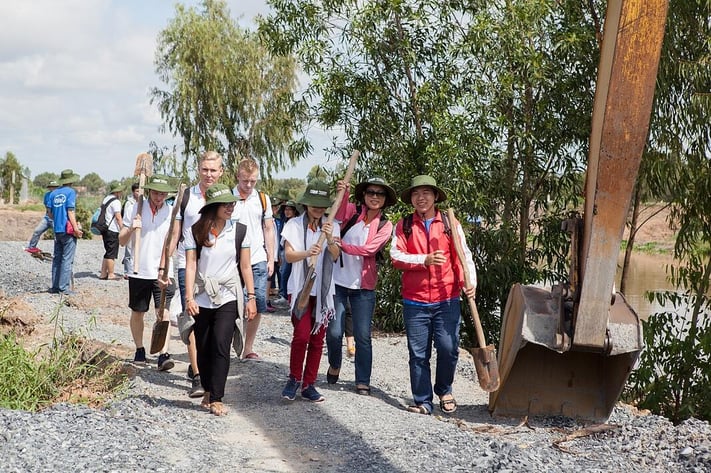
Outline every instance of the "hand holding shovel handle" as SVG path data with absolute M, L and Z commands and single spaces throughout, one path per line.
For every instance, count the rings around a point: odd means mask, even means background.
M 141 216 L 144 199 L 144 187 L 146 178 L 152 176 L 153 166 L 152 156 L 148 153 L 140 153 L 137 157 L 134 172 L 134 176 L 139 176 L 139 195 L 137 203 L 137 210 L 136 215 Z M 133 273 L 137 275 L 139 264 L 139 252 L 142 229 L 134 233 L 133 262 Z
M 315 269 L 319 255 L 314 255 L 308 258 L 308 271 L 304 282 L 304 286 L 299 293 L 295 307 L 298 312 L 302 313 L 307 307 L 311 291 L 316 278 Z M 332 223 L 343 199 L 346 188 L 339 190 L 336 196 L 333 204 L 328 215 L 327 222 Z M 349 165 L 343 180 L 348 184 L 350 181 L 358 158 L 360 154 L 358 150 L 353 150 L 349 161 Z M 326 239 L 326 235 L 322 232 L 317 242 L 320 247 Z
M 166 301 L 166 289 L 161 289 L 160 301 L 159 308 L 157 312 L 156 321 L 154 325 L 151 339 L 150 354 L 158 353 L 163 348 L 169 329 L 170 321 L 164 317 Z M 161 279 L 165 282 L 169 280 L 168 269 L 170 266 L 170 259 L 173 246 L 173 232 L 177 213 L 180 209 L 180 205 L 185 189 L 185 184 L 180 184 L 176 198 L 171 213 L 170 222 L 163 249 L 163 260 L 165 268 L 162 274 Z
M 487 346 L 483 330 L 477 308 L 473 297 L 467 297 L 476 333 L 479 348 L 472 348 L 469 350 L 473 357 L 480 386 L 484 391 L 489 392 L 496 391 L 499 387 L 499 373 L 495 347 L 492 344 Z M 457 257 L 462 267 L 466 287 L 471 286 L 471 278 L 467 266 L 463 247 L 460 239 L 459 226 L 455 225 L 456 220 L 453 209 L 449 208 L 447 212 L 450 223 L 452 227 L 452 238 Z

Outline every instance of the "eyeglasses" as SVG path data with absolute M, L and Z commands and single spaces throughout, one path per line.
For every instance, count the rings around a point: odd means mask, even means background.
M 371 196 L 384 197 L 388 194 L 384 191 L 380 191 L 368 189 L 365 192 L 366 195 Z

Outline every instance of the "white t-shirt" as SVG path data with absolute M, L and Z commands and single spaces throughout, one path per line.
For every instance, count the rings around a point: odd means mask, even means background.
M 263 209 L 258 192 L 255 188 L 250 195 L 244 200 L 240 198 L 238 187 L 233 187 L 233 194 L 239 198 L 235 205 L 231 219 L 244 224 L 247 226 L 247 234 L 252 243 L 251 248 L 251 265 L 267 261 L 267 256 L 265 247 L 264 232 L 262 221 L 273 219 L 271 209 L 269 196 L 265 194 L 266 206 L 263 212 Z
M 231 221 L 227 221 L 222 231 L 216 239 L 214 235 L 210 234 L 209 239 L 213 246 L 202 246 L 197 265 L 197 273 L 205 275 L 219 280 L 231 277 L 237 270 L 235 240 L 236 235 L 235 230 L 236 226 Z M 203 291 L 195 295 L 195 301 L 201 307 L 216 308 L 219 306 L 212 303 L 206 292 Z M 228 302 L 237 300 L 236 294 L 227 287 L 220 285 L 220 293 L 222 305 Z M 197 248 L 192 231 L 183 234 L 185 238 L 183 242 L 185 250 L 193 250 Z M 247 232 L 242 243 L 242 249 L 250 246 L 249 236 Z
M 361 289 L 361 278 L 363 267 L 363 257 L 361 256 L 348 254 L 342 250 L 341 255 L 343 259 L 343 266 L 337 261 L 334 266 L 334 271 L 333 276 L 335 284 L 350 289 Z M 370 224 L 365 225 L 363 220 L 360 220 L 350 228 L 342 239 L 343 242 L 356 246 L 363 246 L 367 239 L 370 230 Z
M 183 233 L 183 239 L 185 239 L 187 233 L 192 233 L 191 230 L 192 225 L 200 219 L 201 215 L 199 212 L 205 203 L 205 199 L 199 187 L 199 184 L 198 184 L 190 188 L 190 196 L 183 215 L 182 217 L 179 210 L 176 217 L 177 222 L 182 220 L 183 225 L 182 229 Z M 184 269 L 186 264 L 184 241 L 180 241 L 178 245 L 176 253 L 177 265 L 178 269 Z
M 141 232 L 140 247 L 138 255 L 138 274 L 131 276 L 142 279 L 158 279 L 158 270 L 162 252 L 170 224 L 172 206 L 166 203 L 153 215 L 149 201 L 146 197 L 143 203 L 141 218 L 142 225 Z M 138 205 L 135 205 L 131 213 L 130 218 L 124 221 L 124 227 L 130 227 L 138 209 Z M 172 258 L 168 258 L 167 266 L 166 270 L 168 275 L 173 275 L 172 264 Z M 135 250 L 133 257 L 136 258 Z M 136 230 L 134 234 L 140 230 Z
M 106 211 L 104 216 L 105 222 L 108 226 L 108 230 L 114 232 L 118 233 L 120 230 L 117 219 L 115 217 L 116 214 L 121 214 L 121 209 L 122 205 L 120 199 L 113 195 L 114 194 L 110 194 L 102 200 L 102 205 L 106 204 L 110 199 L 115 198 L 106 208 Z

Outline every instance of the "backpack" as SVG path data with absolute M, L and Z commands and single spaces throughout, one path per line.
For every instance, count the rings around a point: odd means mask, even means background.
M 242 246 L 243 241 L 246 235 L 247 228 L 244 224 L 237 222 L 232 223 L 236 225 L 235 230 L 235 237 L 236 259 L 237 267 L 241 282 L 241 283 L 244 288 L 244 280 L 240 268 L 240 254 Z M 200 260 L 199 259 L 203 245 L 199 244 L 195 235 L 193 227 L 190 228 L 193 233 L 193 237 L 196 243 L 196 260 Z
M 413 214 L 410 214 L 403 219 L 403 223 L 402 230 L 407 240 L 412 235 Z M 446 213 L 439 211 L 440 215 L 444 225 L 445 234 L 448 235 L 451 240 L 452 235 L 451 226 L 448 217 Z
M 113 196 L 96 209 L 92 215 L 91 220 L 90 230 L 92 234 L 98 235 L 102 235 L 108 231 L 109 226 L 115 218 L 115 214 L 111 219 L 108 225 L 105 219 L 105 213 L 110 204 L 115 200 L 119 200 L 114 196 Z
M 358 219 L 361 213 L 362 209 L 361 205 L 356 205 L 356 213 L 342 226 L 340 230 L 340 234 L 341 238 L 348 232 L 350 228 L 354 226 Z M 379 232 L 382 228 L 388 221 L 387 216 L 381 211 L 380 219 L 377 230 Z M 375 256 L 377 264 L 384 260 L 383 252 L 385 245 L 378 250 Z M 343 268 L 343 257 L 341 252 L 340 259 L 340 264 Z

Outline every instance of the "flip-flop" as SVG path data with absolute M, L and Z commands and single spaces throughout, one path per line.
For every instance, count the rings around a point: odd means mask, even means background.
M 217 402 L 212 402 L 209 407 L 210 408 L 210 412 L 216 416 L 223 416 L 228 415 L 229 411 L 225 405 L 221 402 L 219 401 L 215 401 Z
M 429 415 L 431 414 L 427 408 L 422 405 L 412 405 L 407 407 L 407 411 L 410 412 L 425 415 Z
M 260 358 L 258 354 L 254 352 L 251 352 L 244 356 L 244 360 L 260 361 Z

